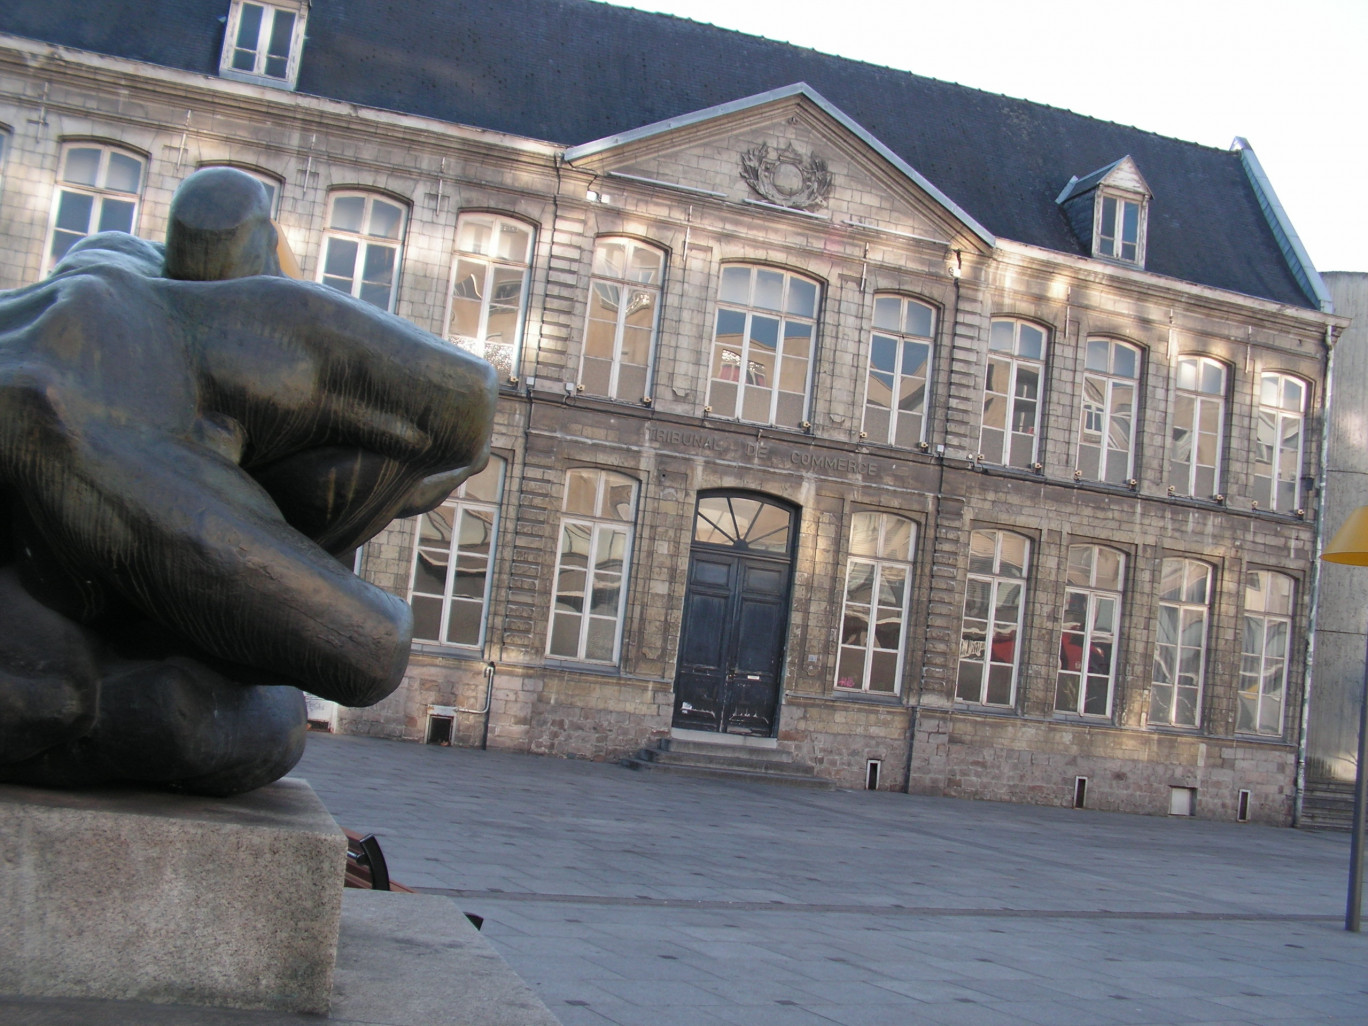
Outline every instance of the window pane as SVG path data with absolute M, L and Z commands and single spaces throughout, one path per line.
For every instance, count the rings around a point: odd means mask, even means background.
M 109 164 L 107 169 L 105 187 L 111 190 L 129 193 L 137 193 L 139 189 L 142 165 L 141 161 L 121 153 L 111 152 L 109 156 Z
M 338 196 L 333 199 L 332 218 L 329 226 L 335 229 L 358 233 L 362 231 L 366 198 L 359 196 Z

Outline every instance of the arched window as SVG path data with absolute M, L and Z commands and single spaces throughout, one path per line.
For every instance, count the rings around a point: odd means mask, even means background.
M 492 564 L 496 548 L 505 461 L 492 456 L 485 470 L 464 482 L 441 506 L 419 517 L 409 596 L 414 618 L 414 640 L 474 648 L 483 644 L 489 598 Z
M 820 291 L 817 283 L 785 271 L 745 265 L 723 267 L 712 356 L 708 402 L 713 416 L 795 428 L 805 422 L 812 369 L 816 320 Z
M 899 693 L 904 652 L 909 595 L 916 535 L 915 524 L 906 518 L 886 513 L 860 512 L 853 515 L 836 680 L 836 688 L 890 694 Z
M 1204 676 L 1212 573 L 1209 565 L 1193 559 L 1169 558 L 1162 562 L 1156 644 L 1148 723 L 1153 724 L 1192 727 L 1199 726 Z
M 587 394 L 637 402 L 648 396 L 649 375 L 658 324 L 665 256 L 661 249 L 627 238 L 600 238 L 595 245 L 579 385 Z
M 1299 508 L 1300 482 L 1302 470 L 1303 428 L 1308 388 L 1304 381 L 1294 376 L 1278 373 L 1261 374 L 1255 453 L 1254 499 L 1261 508 L 1290 513 Z
M 1086 344 L 1085 367 L 1077 466 L 1084 480 L 1123 485 L 1133 477 L 1137 390 L 1141 361 L 1139 348 L 1124 342 L 1106 339 L 1089 339 Z
M 1175 494 L 1205 498 L 1214 497 L 1219 491 L 1224 434 L 1227 370 L 1225 365 L 1209 357 L 1188 356 L 1178 359 L 1176 387 L 1172 416 L 1168 484 Z
M 1244 596 L 1244 625 L 1237 719 L 1237 731 L 1281 736 L 1283 727 L 1295 584 L 1290 576 L 1270 571 L 1252 571 L 1246 574 Z
M 145 163 L 141 156 L 112 146 L 91 142 L 68 143 L 62 150 L 58 185 L 55 192 L 45 270 L 50 271 L 78 239 L 103 231 L 133 232 L 137 217 L 139 197 L 142 188 Z
M 926 404 L 935 328 L 935 311 L 929 305 L 913 299 L 892 295 L 876 295 L 874 302 L 873 330 L 871 336 L 862 431 L 869 441 L 912 448 L 925 439 Z
M 328 228 L 325 234 L 323 256 L 319 270 L 319 281 L 361 299 L 387 311 L 394 310 L 406 214 L 405 209 L 393 200 L 364 192 L 337 192 L 330 197 Z
M 1115 670 L 1115 649 L 1121 614 L 1121 593 L 1125 569 L 1125 554 L 1110 548 L 1093 545 L 1074 545 L 1069 547 L 1066 574 L 1066 588 L 1055 704 L 1057 710 L 1086 716 L 1110 716 Z
M 1030 544 L 1029 539 L 1012 532 L 995 530 L 974 530 L 971 534 L 956 691 L 956 698 L 969 703 L 1000 706 L 1014 706 L 1020 652 L 1020 639 Z
M 535 232 L 530 225 L 506 217 L 483 213 L 462 213 L 457 224 L 457 252 L 453 268 L 452 295 L 446 334 L 451 341 L 491 362 L 505 380 L 517 378 Z
M 619 656 L 637 491 L 637 482 L 623 475 L 601 470 L 578 469 L 567 472 L 558 551 L 556 580 L 548 643 L 548 655 L 589 662 L 615 663 Z
M 983 413 L 979 451 L 985 462 L 1030 469 L 1037 460 L 1041 394 L 1048 334 L 1041 328 L 1024 321 L 1009 319 L 994 319 L 991 326 L 984 390 Z

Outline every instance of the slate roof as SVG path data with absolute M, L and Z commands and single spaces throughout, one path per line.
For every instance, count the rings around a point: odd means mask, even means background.
M 577 0 L 313 0 L 297 89 L 302 92 L 571 146 L 803 81 L 890 148 L 996 236 L 1058 251 L 1087 255 L 1055 201 L 1071 176 L 1088 174 L 1129 154 L 1152 189 L 1146 269 L 1178 279 L 1314 309 L 1286 262 L 1236 152 L 1202 146 L 1032 103 L 684 20 Z M 0 8 L 0 32 L 211 75 L 216 74 L 229 0 L 7 0 Z

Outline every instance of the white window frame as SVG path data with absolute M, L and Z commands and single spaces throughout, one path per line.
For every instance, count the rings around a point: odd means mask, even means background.
M 638 481 L 610 470 L 574 469 L 567 472 L 555 563 L 556 570 L 547 637 L 547 657 L 577 662 L 616 665 L 620 657 L 632 552 Z M 593 607 L 595 584 L 617 576 L 617 601 L 611 614 L 595 613 Z M 595 657 L 590 654 L 591 627 L 606 622 L 612 623 L 612 643 L 610 657 Z M 566 562 L 567 543 L 572 531 L 583 532 L 589 539 L 583 567 Z M 605 572 L 599 568 L 599 555 L 617 539 L 623 555 L 620 570 Z M 575 638 L 574 651 L 556 650 L 559 617 L 570 626 L 576 617 L 580 621 L 573 631 Z M 569 509 L 576 492 L 583 494 L 583 483 L 593 482 L 592 512 Z M 630 499 L 625 510 L 614 511 L 609 500 L 611 488 L 630 487 Z M 572 588 L 566 578 L 581 572 L 585 580 L 579 588 Z M 562 602 L 562 594 L 579 603 L 578 610 Z
M 1050 332 L 1039 324 L 1016 318 L 993 318 L 990 327 L 989 349 L 986 361 L 979 449 L 980 456 L 986 463 L 1032 469 L 1039 458 L 1039 445 L 1046 385 L 1045 375 L 1050 339 Z M 1030 438 L 1029 455 L 1013 457 L 1014 442 L 1019 438 Z M 1001 425 L 989 423 L 991 410 L 997 402 L 1001 404 L 1004 414 Z M 1033 372 L 1036 385 L 1034 396 L 1020 393 Z M 995 370 L 1005 372 L 1005 380 L 995 381 Z M 1029 409 L 1033 415 L 1028 429 L 1024 418 Z M 995 444 L 991 433 L 1001 433 L 1000 444 Z M 1037 353 L 1037 341 L 1028 332 L 1039 336 Z
M 853 514 L 842 611 L 835 684 L 837 691 L 853 691 L 893 695 L 900 694 L 907 639 L 907 629 L 917 534 L 915 521 L 892 513 L 864 511 Z M 890 614 L 896 614 L 897 635 L 894 647 L 879 644 L 884 624 L 891 623 Z M 892 658 L 892 676 L 874 680 L 877 656 L 885 665 Z M 866 580 L 869 600 L 861 602 L 853 597 Z M 850 630 L 863 619 L 863 637 L 851 637 Z M 907 531 L 905 547 L 893 548 L 900 531 Z M 893 605 L 879 601 L 883 596 L 895 598 Z M 851 663 L 858 663 L 858 681 Z M 865 550 L 857 556 L 857 543 Z
M 876 443 L 910 448 L 925 442 L 927 435 L 927 401 L 931 386 L 938 312 L 932 305 L 913 297 L 891 293 L 877 293 L 874 297 L 874 310 L 867 365 L 861 437 Z M 907 362 L 916 355 L 917 346 L 926 348 L 920 373 L 907 373 Z M 887 384 L 888 402 L 881 404 L 874 397 Z M 914 431 L 900 430 L 905 421 L 915 418 L 916 426 Z M 910 382 L 914 406 L 903 408 Z M 924 318 L 927 324 L 923 333 L 918 322 Z M 886 417 L 886 426 L 877 423 Z M 891 347 L 891 362 L 887 357 Z M 881 386 L 876 390 L 876 378 Z
M 1268 570 L 1253 570 L 1246 574 L 1243 634 L 1239 691 L 1237 697 L 1237 732 L 1279 737 L 1283 735 L 1287 700 L 1288 671 L 1291 655 L 1295 581 L 1291 576 Z M 1281 650 L 1270 652 L 1269 639 L 1280 629 L 1282 633 Z M 1282 588 L 1274 588 L 1275 582 L 1282 582 Z
M 1093 256 L 1133 266 L 1144 267 L 1148 200 L 1141 196 L 1102 188 L 1097 191 L 1095 202 Z M 1135 211 L 1135 239 L 1125 238 L 1125 214 L 1128 207 Z M 1108 204 L 1113 205 L 1109 213 Z
M 822 292 L 821 284 L 816 279 L 782 269 L 758 264 L 736 263 L 723 266 L 712 340 L 707 405 L 712 417 L 795 429 L 808 426 Z M 776 344 L 773 353 L 772 381 L 752 380 L 763 376 L 764 365 L 754 357 L 758 355 L 752 344 L 756 321 L 775 321 Z M 783 383 L 794 384 L 789 372 L 797 359 L 804 363 L 800 412 L 779 418 L 784 398 L 797 395 L 793 388 L 782 388 Z M 762 279 L 781 278 L 779 304 L 771 307 L 758 295 Z M 747 395 L 758 391 L 769 395 L 764 418 L 746 417 Z M 800 359 L 787 343 L 789 329 L 806 325 L 808 330 L 806 352 Z M 738 354 L 720 332 L 724 318 L 732 320 L 742 318 Z M 749 275 L 745 301 L 727 294 L 739 283 L 742 271 Z M 727 389 L 735 389 L 729 409 L 722 403 Z M 810 305 L 801 297 L 810 288 Z M 801 304 L 809 311 L 790 309 Z
M 1171 413 L 1170 446 L 1168 457 L 1168 483 L 1174 494 L 1202 498 L 1212 498 L 1221 493 L 1224 449 L 1226 444 L 1226 414 L 1230 367 L 1213 357 L 1191 354 L 1179 357 L 1174 369 L 1174 401 Z M 1178 403 L 1185 398 L 1192 403 L 1192 416 L 1186 421 L 1179 421 Z M 1211 463 L 1200 463 L 1203 440 L 1211 440 L 1213 454 Z M 1220 391 L 1210 388 L 1208 371 L 1220 372 Z M 1189 459 L 1185 463 L 1177 458 L 1180 442 L 1188 449 Z M 1199 479 L 1205 470 L 1210 472 L 1210 488 L 1203 487 Z
M 666 252 L 661 247 L 623 236 L 602 236 L 595 241 L 579 376 L 577 384 L 580 391 L 626 402 L 649 402 L 663 293 L 663 286 L 666 267 Z M 621 382 L 624 346 L 633 305 L 640 297 L 649 297 L 653 310 L 640 390 L 623 389 Z M 608 387 L 602 391 L 586 385 L 586 364 L 605 358 L 590 353 L 590 340 L 596 324 L 608 325 L 607 320 L 595 318 L 595 297 L 607 290 L 617 290 L 618 299 L 616 317 L 611 327 L 612 337 Z M 633 274 L 636 253 L 652 253 L 658 260 L 653 276 L 645 280 Z M 625 248 L 622 275 L 609 274 L 605 255 L 607 245 L 620 245 Z M 620 299 L 624 296 L 632 297 L 626 303 Z
M 485 640 L 500 522 L 500 513 L 506 469 L 505 460 L 492 455 L 485 470 L 465 482 L 435 510 L 414 518 L 414 542 L 407 599 L 414 611 L 414 641 L 469 650 L 482 648 Z M 478 602 L 478 622 L 475 640 L 466 642 L 450 640 L 452 606 L 476 606 L 476 600 L 455 594 L 462 571 L 478 570 L 483 561 L 484 587 Z M 462 527 L 467 516 L 484 521 L 489 524 L 487 556 L 462 549 Z M 419 590 L 419 562 L 425 557 L 447 560 L 441 595 Z M 434 638 L 420 634 L 422 605 L 438 603 L 438 629 Z M 423 539 L 423 528 L 436 515 L 439 531 L 443 524 L 451 529 L 444 548 Z M 477 489 L 490 493 L 485 497 L 477 496 Z
M 1169 557 L 1162 560 L 1159 581 L 1159 614 L 1156 620 L 1155 649 L 1147 722 L 1151 725 L 1196 728 L 1201 726 L 1214 576 L 1212 567 L 1203 561 L 1182 557 Z M 1192 713 L 1190 719 L 1179 720 L 1177 713 L 1182 695 L 1190 696 Z M 1171 564 L 1179 578 L 1177 592 L 1164 590 L 1164 582 L 1170 575 Z M 1203 595 L 1200 599 L 1189 597 L 1191 587 L 1198 581 L 1200 571 Z M 1173 619 L 1175 628 L 1170 639 L 1165 638 L 1165 621 Z M 1184 654 L 1195 655 L 1195 665 L 1184 660 Z M 1185 636 L 1193 626 L 1198 637 Z
M 534 224 L 508 215 L 483 211 L 466 211 L 457 218 L 456 244 L 447 294 L 446 336 L 452 343 L 490 361 L 509 384 L 516 384 L 519 377 L 530 287 L 530 271 L 536 249 L 538 229 Z M 494 304 L 494 292 L 499 273 L 517 270 L 520 274 L 519 293 L 513 338 L 493 341 L 489 338 L 490 311 Z M 463 248 L 467 225 L 482 224 L 488 228 L 491 240 L 503 231 L 527 233 L 526 249 L 521 259 L 500 256 L 496 244 L 492 253 L 473 248 Z M 458 278 L 462 262 L 479 270 L 478 281 L 474 281 L 478 301 L 477 324 L 474 334 L 457 334 L 453 324 L 457 304 L 456 290 L 465 280 Z
M 1120 485 L 1127 483 L 1134 475 L 1134 467 L 1143 351 L 1132 343 L 1110 338 L 1089 338 L 1086 343 L 1084 380 L 1081 401 L 1076 467 L 1082 479 Z M 1094 450 L 1097 472 L 1091 475 L 1085 468 L 1087 450 Z M 1125 374 L 1124 365 L 1126 353 L 1133 360 L 1134 374 Z M 1112 444 L 1121 431 L 1125 434 L 1125 448 Z M 1129 413 L 1125 412 L 1124 394 L 1128 388 L 1130 393 Z M 1090 397 L 1090 388 L 1100 393 L 1096 402 Z
M 395 310 L 409 211 L 405 205 L 389 195 L 358 189 L 338 189 L 330 193 L 328 199 L 328 226 L 325 230 L 316 275 L 317 281 L 390 312 Z M 334 226 L 338 200 L 362 199 L 361 231 Z M 393 253 L 389 281 L 365 280 L 364 271 L 372 250 L 389 250 Z M 377 203 L 398 211 L 398 229 L 394 236 L 375 234 L 370 231 Z M 331 260 L 334 243 L 356 247 L 348 275 L 339 274 Z M 386 289 L 386 305 L 374 301 L 373 290 L 380 287 Z M 348 287 L 344 289 L 338 283 L 346 280 Z
M 50 211 L 48 230 L 43 252 L 43 273 L 49 273 L 73 244 L 102 230 L 118 230 L 136 233 L 140 211 L 140 198 L 147 178 L 147 157 L 135 151 L 96 140 L 72 140 L 63 144 L 59 160 L 59 170 Z M 69 179 L 68 162 L 73 152 L 90 150 L 98 152 L 94 185 Z M 138 185 L 135 193 L 108 186 L 111 163 L 115 157 L 138 164 Z M 84 231 L 76 231 L 69 225 L 58 225 L 66 197 L 85 197 L 91 201 Z M 130 208 L 127 228 L 104 228 L 109 204 L 127 204 Z M 72 236 L 58 256 L 53 253 L 59 234 L 64 237 Z
M 1259 405 L 1256 414 L 1254 456 L 1254 500 L 1261 509 L 1280 512 L 1295 512 L 1300 506 L 1306 407 L 1309 389 L 1308 383 L 1299 376 L 1278 372 L 1263 372 L 1260 377 Z M 1295 427 L 1295 448 L 1284 445 L 1289 427 Z M 1290 401 L 1289 388 L 1295 388 L 1298 392 L 1295 402 Z
M 290 0 L 268 3 L 261 0 L 232 0 L 226 24 L 219 69 L 219 77 L 292 90 L 296 87 L 310 2 Z M 283 15 L 293 16 L 286 66 L 279 75 L 272 73 L 270 62 L 280 56 L 268 53 L 277 18 Z M 248 7 L 261 10 L 261 19 L 256 42 L 248 47 L 238 47 L 239 33 L 244 13 Z M 252 66 L 250 70 L 234 66 L 238 53 L 252 55 Z
M 1086 544 L 1068 546 L 1066 568 L 1066 590 L 1060 637 L 1060 668 L 1056 677 L 1055 711 L 1087 717 L 1109 718 L 1112 712 L 1126 564 L 1125 553 L 1107 546 Z M 1079 664 L 1075 669 L 1068 666 L 1067 641 L 1071 635 L 1079 638 Z M 1103 553 L 1116 565 L 1115 581 L 1102 579 L 1100 571 Z M 1083 604 L 1083 621 L 1071 629 L 1069 610 L 1079 598 Z M 1104 650 L 1109 653 L 1105 674 L 1094 671 L 1094 655 Z M 1067 680 L 1074 678 L 1075 692 L 1072 702 L 1066 700 Z M 1088 700 L 1095 697 L 1094 686 L 1102 689 L 1102 707 Z M 1103 611 L 1110 607 L 1110 631 L 1106 630 Z
M 1002 529 L 975 529 L 970 536 L 970 568 L 967 575 L 956 680 L 956 699 L 969 704 L 1006 708 L 1015 707 L 1022 648 L 1022 631 L 1027 595 L 1027 583 L 1030 571 L 1031 540 L 1023 535 Z M 1021 544 L 1022 563 L 1020 576 L 1003 571 L 1003 542 L 1010 538 Z M 1003 627 L 1012 630 L 1012 655 L 1010 663 L 994 658 L 995 638 Z M 1003 592 L 1011 588 L 1019 588 L 1015 620 L 1000 620 L 996 615 L 1000 608 Z M 1009 685 L 1005 700 L 992 701 L 994 668 L 1008 667 Z M 977 585 L 987 590 L 986 617 L 970 617 L 970 602 Z M 971 624 L 983 624 L 981 641 L 970 637 Z M 975 569 L 975 562 L 983 563 L 986 558 L 989 565 Z

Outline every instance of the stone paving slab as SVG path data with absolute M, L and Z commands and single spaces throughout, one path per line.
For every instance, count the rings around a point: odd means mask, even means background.
M 484 935 L 566 1026 L 828 1026 L 1048 1024 L 1052 1025 L 1359 1026 L 1368 1021 L 1368 939 L 1342 930 L 1348 837 L 1255 826 L 857 792 L 821 792 L 629 772 L 614 765 L 313 734 L 297 774 L 307 778 L 341 824 L 379 836 L 394 879 L 452 897 L 466 910 L 486 916 Z

